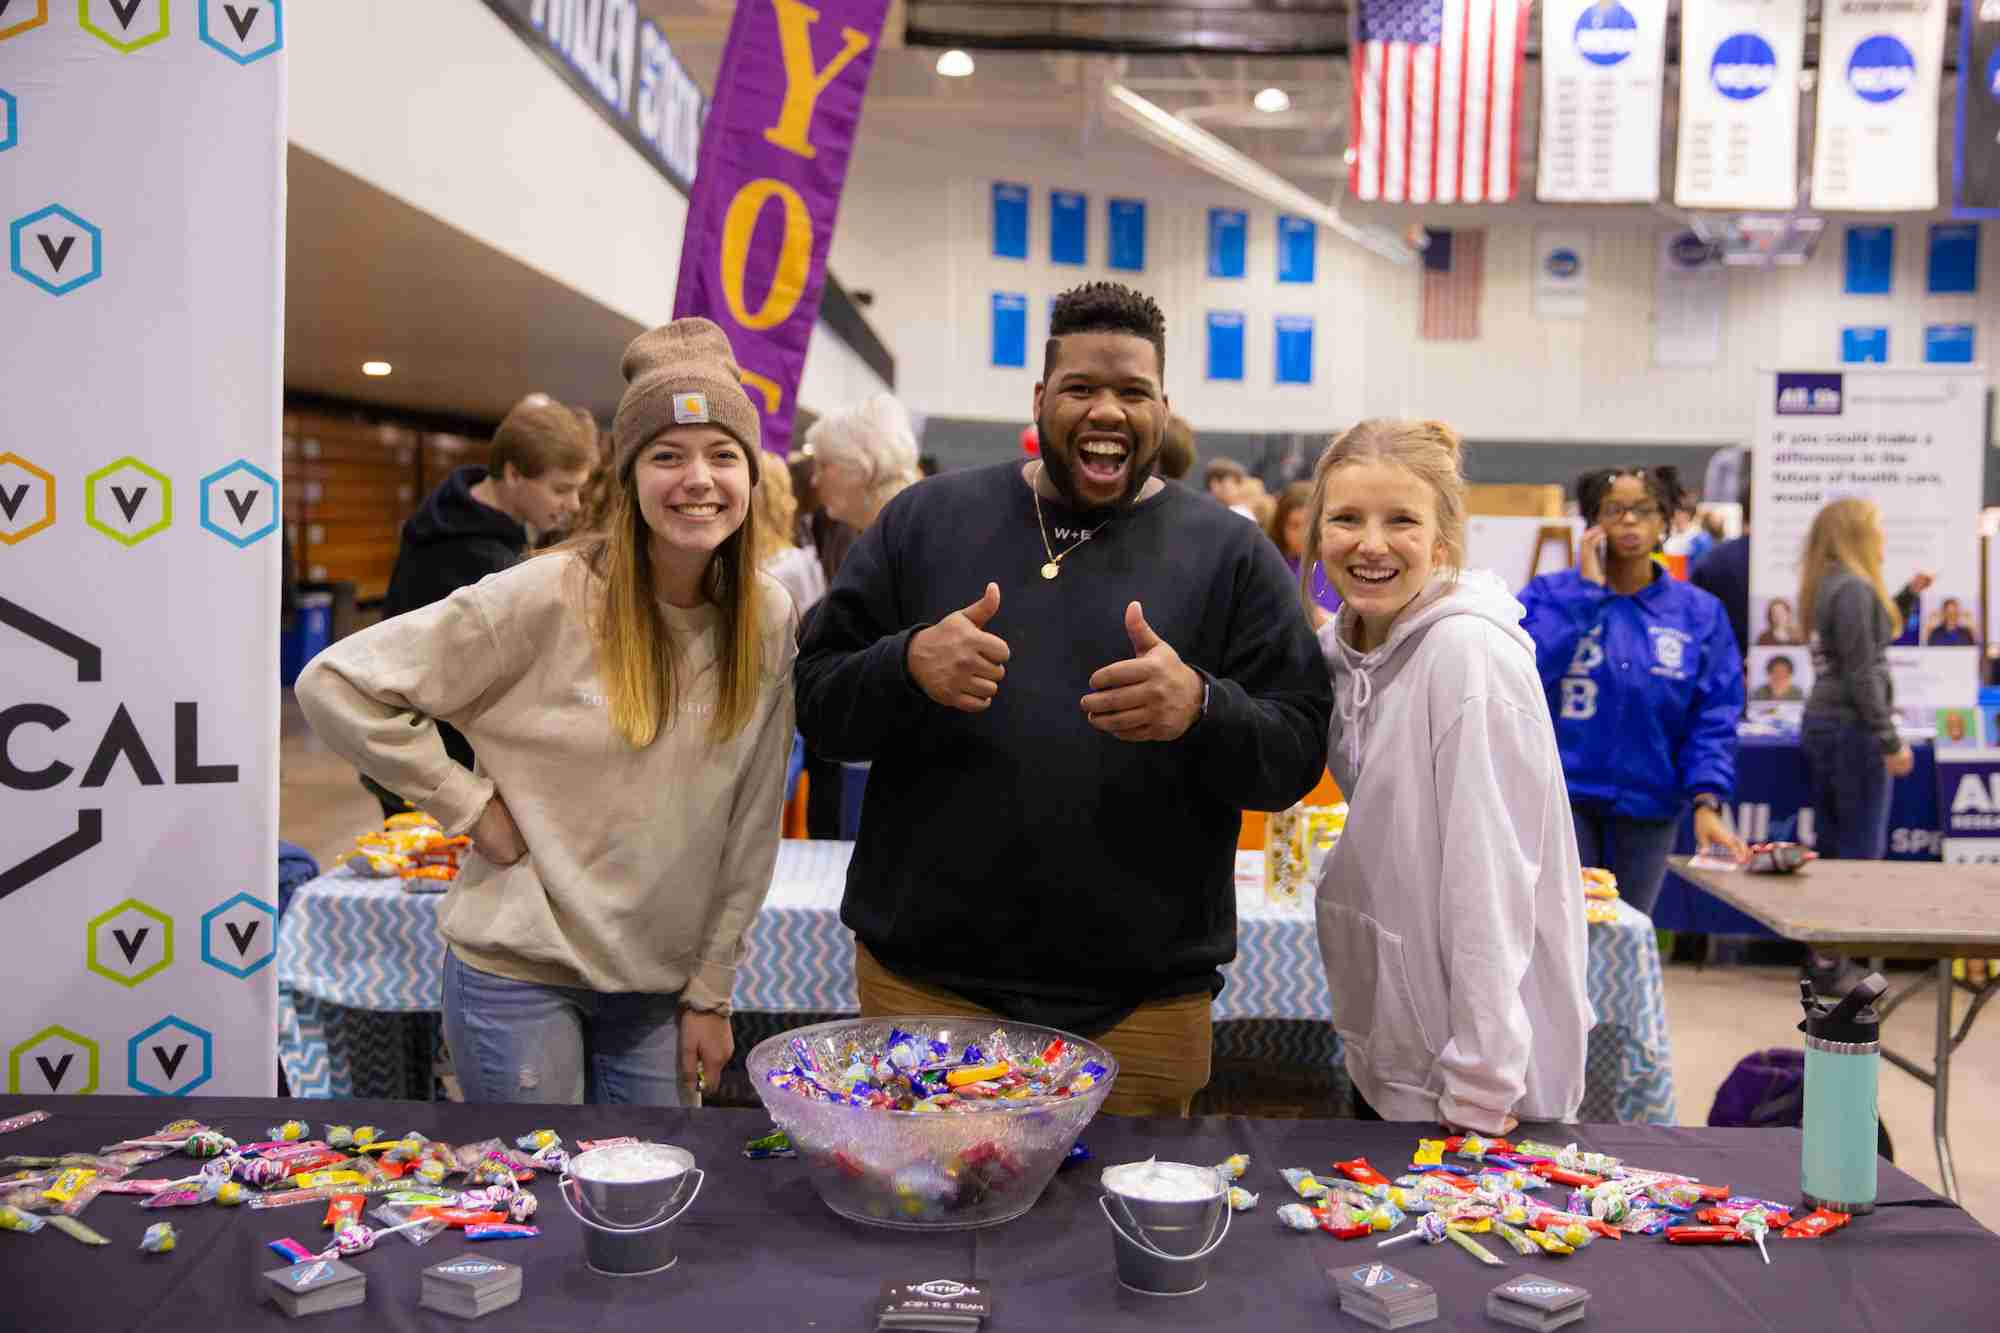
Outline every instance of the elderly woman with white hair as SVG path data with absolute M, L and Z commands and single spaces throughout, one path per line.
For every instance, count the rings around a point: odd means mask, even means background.
M 805 442 L 814 462 L 814 488 L 828 516 L 859 531 L 867 528 L 891 498 L 919 479 L 918 447 L 910 417 L 898 400 L 885 391 L 819 420 L 807 431 Z

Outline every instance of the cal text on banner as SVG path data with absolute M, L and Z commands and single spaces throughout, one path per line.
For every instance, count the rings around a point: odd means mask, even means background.
M 1957 89 L 1957 116 L 1953 167 L 1955 211 L 1961 216 L 2000 218 L 2000 0 L 1962 0 Z
M 1942 57 L 1948 0 L 1826 0 L 1823 7 L 1811 202 L 1815 209 L 1922 210 L 1937 206 L 1937 121 Z
M 1798 88 L 1805 28 L 1805 0 L 1709 0 L 1682 8 L 1680 99 L 1675 202 L 1682 208 L 1790 209 L 1797 203 L 1799 105 Z
M 1760 372 L 1752 453 L 1758 531 L 1751 548 L 1750 675 L 1753 686 L 1766 678 L 1771 657 L 1784 654 L 1801 694 L 1810 694 L 1812 609 L 1798 604 L 1801 564 L 1811 523 L 1825 505 L 1843 498 L 1860 497 L 1877 505 L 1885 535 L 1884 580 L 1891 594 L 1906 587 L 1920 571 L 1933 579 L 1916 597 L 1888 652 L 1897 705 L 1907 720 L 1928 722 L 1935 708 L 1964 706 L 1977 694 L 1979 650 L 1976 643 L 1980 586 L 1978 520 L 1983 485 L 1984 385 L 1978 372 L 1937 368 L 1870 368 Z
M 275 1089 L 278 656 L 286 84 L 284 5 L 231 6 L 212 0 L 139 0 L 0 34 L 0 82 L 18 115 L 0 176 L 0 217 L 11 239 L 9 268 L 0 271 L 0 326 L 12 331 L 0 377 L 0 828 L 0 940 L 8 941 L 8 1001 L 0 1010 L 10 1093 L 271 1096 Z
M 1541 35 L 1542 99 L 1536 195 L 1551 202 L 1652 202 L 1659 193 L 1660 136 L 1667 0 L 1543 0 Z
M 1502 202 L 1513 199 L 1517 186 L 1516 158 L 1529 10 L 1528 0 L 1356 0 L 1351 16 L 1350 192 L 1361 201 L 1462 203 Z
M 1936 773 L 1939 811 L 1943 826 L 1943 860 L 1952 864 L 2000 864 L 2000 749 L 1986 748 L 1955 750 L 1941 745 L 1937 750 Z
M 760 417 L 763 447 L 782 456 L 789 451 L 798 388 L 825 278 L 828 248 L 888 0 L 747 0 L 737 5 L 715 84 L 717 92 L 703 132 L 675 298 L 675 317 L 706 316 L 725 329 Z

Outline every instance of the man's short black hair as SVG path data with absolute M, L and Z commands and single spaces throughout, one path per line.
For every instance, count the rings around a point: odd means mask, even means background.
M 1060 294 L 1053 305 L 1049 339 L 1045 347 L 1044 381 L 1052 374 L 1059 342 L 1063 336 L 1085 333 L 1118 333 L 1144 338 L 1154 345 L 1162 378 L 1165 364 L 1165 320 L 1162 312 L 1152 299 L 1119 283 L 1093 281 Z

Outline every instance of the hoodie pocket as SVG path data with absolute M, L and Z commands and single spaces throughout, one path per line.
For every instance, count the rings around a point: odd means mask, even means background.
M 1343 1040 L 1380 1079 L 1420 1089 L 1428 1087 L 1437 1059 L 1421 1020 L 1408 973 L 1402 937 L 1360 911 L 1324 901 L 1318 907 L 1319 939 L 1332 999 L 1334 1027 Z

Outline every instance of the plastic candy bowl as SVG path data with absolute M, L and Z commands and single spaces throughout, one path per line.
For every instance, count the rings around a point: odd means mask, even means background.
M 844 1020 L 795 1029 L 760 1042 L 747 1059 L 749 1076 L 775 1123 L 789 1134 L 821 1199 L 837 1214 L 870 1225 L 926 1231 L 974 1229 L 1006 1222 L 1030 1210 L 1104 1100 L 1118 1072 L 1115 1059 L 1099 1045 L 1055 1029 L 999 1020 L 917 1016 Z M 858 1062 L 879 1069 L 888 1056 L 892 1032 L 910 1035 L 926 1063 L 976 1066 L 999 1058 L 1035 1070 L 1034 1060 L 1060 1042 L 1059 1054 L 1047 1067 L 1056 1086 L 1067 1086 L 1088 1061 L 1105 1070 L 1088 1088 L 1066 1096 L 984 1101 L 949 1110 L 908 1111 L 852 1104 L 784 1086 L 786 1075 L 808 1060 L 832 1084 Z

